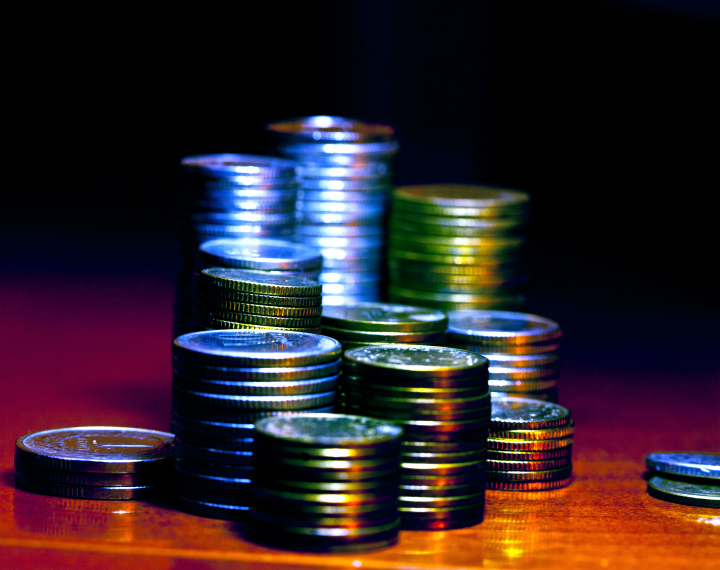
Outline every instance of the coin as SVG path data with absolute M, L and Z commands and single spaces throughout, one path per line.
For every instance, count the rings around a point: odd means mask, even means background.
M 305 394 L 314 394 L 331 391 L 337 387 L 339 375 L 328 377 L 303 380 L 279 381 L 233 381 L 200 379 L 183 375 L 175 372 L 173 376 L 174 385 L 186 390 L 200 392 L 208 392 L 218 394 L 229 394 L 251 396 L 297 396 Z
M 62 484 L 51 481 L 29 477 L 19 472 L 15 472 L 15 483 L 18 488 L 41 494 L 82 499 L 109 500 L 123 500 L 144 499 L 156 497 L 160 494 L 160 488 L 156 486 L 105 486 L 71 485 Z
M 183 402 L 199 407 L 216 407 L 226 409 L 237 409 L 244 412 L 248 412 L 252 410 L 287 410 L 302 410 L 310 408 L 317 408 L 329 405 L 335 400 L 336 394 L 334 390 L 326 392 L 294 395 L 252 395 L 220 394 L 204 392 L 198 392 L 184 389 L 175 384 L 172 388 L 173 396 Z
M 295 296 L 316 296 L 321 294 L 322 286 L 316 281 L 307 278 L 288 275 L 280 275 L 267 272 L 242 269 L 216 267 L 202 270 L 199 279 L 207 281 L 208 285 L 228 289 L 262 295 Z
M 16 441 L 15 458 L 27 464 L 51 468 L 92 473 L 126 473 L 145 472 L 165 467 L 172 462 L 173 452 L 173 434 L 146 429 L 100 426 L 53 429 L 32 433 L 19 437 Z
M 226 238 L 206 241 L 201 244 L 198 249 L 198 261 L 206 266 L 216 266 L 263 270 L 282 270 L 301 271 L 319 267 L 322 263 L 322 258 L 319 251 L 306 245 L 282 240 L 267 238 L 249 238 L 231 239 Z
M 692 506 L 716 508 L 720 507 L 720 485 L 699 483 L 666 478 L 658 476 L 653 476 L 648 481 L 647 492 L 652 496 L 659 499 L 675 503 Z
M 336 307 L 324 307 L 322 315 L 323 326 L 327 325 L 338 328 L 363 331 L 420 332 L 445 330 L 447 326 L 447 316 L 442 312 L 420 307 L 382 303 L 361 303 Z
M 231 367 L 215 366 L 190 362 L 173 355 L 173 368 L 174 372 L 197 379 L 208 378 L 218 381 L 222 380 L 244 382 L 258 381 L 263 382 L 275 382 L 313 380 L 335 376 L 339 373 L 342 363 L 340 359 L 322 364 L 307 366 L 285 367 Z
M 320 318 L 322 310 L 321 305 L 310 307 L 282 306 L 266 305 L 237 302 L 220 298 L 212 298 L 203 296 L 198 298 L 198 304 L 205 312 L 214 314 L 215 311 L 245 314 L 258 315 L 269 317 L 296 318 Z M 319 326 L 319 323 L 311 326 Z
M 567 424 L 570 420 L 570 410 L 559 405 L 538 400 L 519 398 L 494 398 L 492 402 L 492 425 L 494 430 L 535 429 L 545 429 L 557 427 Z
M 212 503 L 195 500 L 178 495 L 175 498 L 175 502 L 179 509 L 185 512 L 203 517 L 225 520 L 237 521 L 241 521 L 246 519 L 249 508 L 246 504 L 242 506 Z
M 157 485 L 166 480 L 170 472 L 169 465 L 165 468 L 156 472 L 124 473 L 90 473 L 50 468 L 26 463 L 16 459 L 14 465 L 17 472 L 31 479 L 37 479 L 64 485 L 83 486 L 116 487 L 139 487 Z
M 570 437 L 566 438 L 545 440 L 537 440 L 527 441 L 512 439 L 503 439 L 494 437 L 492 431 L 488 438 L 488 444 L 491 449 L 496 450 L 519 451 L 540 451 L 553 450 L 571 446 L 574 440 Z
M 458 184 L 426 184 L 428 185 L 404 186 L 396 188 L 393 193 L 393 198 L 396 204 L 412 204 L 412 211 L 433 215 L 478 217 L 492 217 L 510 214 L 524 210 L 530 201 L 528 193 L 485 186 Z
M 542 481 L 552 481 L 568 479 L 571 476 L 572 468 L 571 464 L 563 467 L 545 470 L 497 470 L 487 469 L 487 475 L 488 481 L 508 481 L 519 482 Z
M 666 453 L 653 453 L 646 455 L 645 463 L 648 468 L 663 473 L 709 479 L 720 479 L 720 454 L 714 453 L 698 453 L 676 452 L 670 452 Z
M 562 331 L 556 322 L 546 318 L 531 314 L 505 311 L 459 311 L 448 313 L 449 320 L 448 335 L 452 342 L 473 343 L 491 345 L 520 345 L 550 341 L 562 337 Z
M 543 491 L 561 488 L 569 485 L 571 481 L 571 477 L 559 480 L 549 481 L 518 482 L 510 481 L 492 481 L 488 480 L 487 485 L 487 490 L 521 491 Z

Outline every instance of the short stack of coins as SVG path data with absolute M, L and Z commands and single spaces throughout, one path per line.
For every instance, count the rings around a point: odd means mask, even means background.
M 192 304 L 193 283 L 192 276 L 195 267 L 197 246 L 202 242 L 215 238 L 262 237 L 292 237 L 295 227 L 295 206 L 298 186 L 296 164 L 291 161 L 272 157 L 226 153 L 186 157 L 181 162 L 183 176 L 179 196 L 178 213 L 178 239 L 181 245 L 181 259 L 178 277 L 175 317 L 175 337 L 188 331 L 189 314 Z
M 493 490 L 516 491 L 541 491 L 561 488 L 570 484 L 572 469 L 571 454 L 574 429 L 569 410 L 555 403 L 532 399 L 505 397 L 492 397 L 492 425 L 488 438 L 487 488 Z
M 507 311 L 493 311 L 476 310 L 449 312 L 448 345 L 483 354 L 490 362 L 490 386 L 493 396 L 514 396 L 546 400 L 553 402 L 558 402 L 558 382 L 560 375 L 560 341 L 563 333 L 558 323 L 550 319 L 532 314 Z
M 178 503 L 183 510 L 206 517 L 234 520 L 243 519 L 247 512 L 250 480 L 254 423 L 263 417 L 294 414 L 302 412 L 333 412 L 335 403 L 339 371 L 341 347 L 337 341 L 321 335 L 288 331 L 238 330 L 213 330 L 182 335 L 173 341 L 173 431 L 176 436 L 176 466 L 178 485 Z
M 356 552 L 389 546 L 397 542 L 400 525 L 398 510 L 398 480 L 400 472 L 400 440 L 402 429 L 389 423 L 365 417 L 337 414 L 301 414 L 290 416 L 264 418 L 256 424 L 253 449 L 253 480 L 248 533 L 252 539 L 276 547 L 297 550 L 331 552 Z
M 523 257 L 524 225 L 528 218 L 529 195 L 523 192 L 474 185 L 452 184 L 434 184 L 398 187 L 393 191 L 389 227 L 388 250 L 389 280 L 389 301 L 431 307 L 447 311 L 473 309 L 513 309 L 523 307 L 528 272 Z
M 322 302 L 320 283 L 310 278 L 253 270 L 217 267 L 211 267 L 200 272 L 198 279 L 196 308 L 192 315 L 191 326 L 193 330 L 222 329 L 268 329 L 315 333 L 320 333 Z
M 337 306 L 323 306 L 321 333 L 341 341 L 344 350 L 371 345 L 394 343 L 440 345 L 445 344 L 448 319 L 444 313 L 431 309 L 394 304 L 371 302 L 366 302 Z
M 487 436 L 490 423 L 490 394 L 488 388 L 488 361 L 482 356 L 466 351 L 446 347 L 396 344 L 362 347 L 345 352 L 341 385 L 342 410 L 392 422 L 404 429 L 401 445 L 400 510 L 403 529 L 439 530 L 471 526 L 481 522 L 484 515 L 487 446 Z
M 391 161 L 398 149 L 393 128 L 388 125 L 370 124 L 348 118 L 325 116 L 313 116 L 270 124 L 267 129 L 273 135 L 275 148 L 283 155 L 295 159 L 299 164 L 300 184 L 297 206 L 298 214 L 296 236 L 297 241 L 319 248 L 324 256 L 323 269 L 319 279 L 324 286 L 324 305 L 335 305 L 363 301 L 380 301 L 382 292 L 383 255 L 385 244 L 384 228 L 391 187 Z
M 720 508 L 720 453 L 674 452 L 658 452 L 648 454 L 645 459 L 645 463 L 649 470 L 647 477 L 647 491 L 650 496 L 664 501 L 691 506 L 709 508 Z
M 171 484 L 174 438 L 172 434 L 151 430 L 132 428 L 100 426 L 53 429 L 29 434 L 17 439 L 15 450 L 16 487 L 32 492 L 69 498 L 111 500 L 153 499 L 166 494 Z

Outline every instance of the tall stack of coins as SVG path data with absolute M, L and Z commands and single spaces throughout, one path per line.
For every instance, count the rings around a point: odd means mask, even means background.
M 251 466 L 254 423 L 263 417 L 294 414 L 305 411 L 333 412 L 339 372 L 341 347 L 337 341 L 320 335 L 287 331 L 215 330 L 182 335 L 173 341 L 173 430 L 176 435 L 176 464 L 179 505 L 183 510 L 206 517 L 234 520 L 243 518 L 248 510 L 248 494 L 252 470 Z
M 678 504 L 701 507 L 720 508 L 720 454 L 714 453 L 662 452 L 648 454 L 645 459 L 646 466 L 650 469 L 647 479 L 647 493 L 655 498 Z
M 55 429 L 28 434 L 17 439 L 15 451 L 16 487 L 37 493 L 66 497 L 87 499 L 120 500 L 155 498 L 165 493 L 169 485 L 173 456 L 173 435 L 159 431 L 133 428 L 98 426 Z
M 393 191 L 390 218 L 388 251 L 389 277 L 389 299 L 394 302 L 431 307 L 447 311 L 453 310 L 519 308 L 524 304 L 527 272 L 522 253 L 524 242 L 523 227 L 528 217 L 529 195 L 523 192 L 471 185 L 451 184 L 400 186 Z
M 296 237 L 297 241 L 319 248 L 324 256 L 323 269 L 319 279 L 323 285 L 323 305 L 336 305 L 361 301 L 379 301 L 381 297 L 384 244 L 384 226 L 390 191 L 391 161 L 398 148 L 391 125 L 371 124 L 341 117 L 313 116 L 268 125 L 267 129 L 273 135 L 275 148 L 283 155 L 291 157 L 299 163 L 300 183 L 297 206 L 298 213 Z
M 297 173 L 295 163 L 288 160 L 262 156 L 235 154 L 213 154 L 187 157 L 181 161 L 183 175 L 178 206 L 178 239 L 181 245 L 181 258 L 177 287 L 175 336 L 188 332 L 189 312 L 192 302 L 192 274 L 195 269 L 196 253 L 199 244 L 209 239 L 220 238 L 292 236 L 295 228 L 295 205 L 297 194 Z
M 248 531 L 253 539 L 277 547 L 297 550 L 338 552 L 361 551 L 389 546 L 397 542 L 400 523 L 398 512 L 398 479 L 400 471 L 400 428 L 389 423 L 358 416 L 334 414 L 298 414 L 300 415 L 264 418 L 256 424 L 254 446 L 252 495 Z
M 262 271 L 217 267 L 202 270 L 198 279 L 196 308 L 191 323 L 193 330 L 216 329 L 267 329 L 319 333 L 321 321 L 321 285 L 315 280 L 298 276 L 277 274 Z
M 444 313 L 431 309 L 386 303 L 366 302 L 339 306 L 324 306 L 322 314 L 322 333 L 340 341 L 344 350 L 371 345 L 393 343 L 428 344 L 441 345 L 445 343 L 448 319 Z
M 569 410 L 557 404 L 533 399 L 492 397 L 492 425 L 488 439 L 487 489 L 517 491 L 535 491 L 556 489 L 570 484 L 572 468 L 571 455 L 574 427 Z
M 488 390 L 488 360 L 471 352 L 445 347 L 397 344 L 362 347 L 345 352 L 342 382 L 342 406 L 346 411 L 389 421 L 404 428 L 404 435 L 401 444 L 400 510 L 403 528 L 435 530 L 472 526 L 482 521 L 484 513 L 487 445 L 487 436 L 490 423 L 490 394 Z
M 482 354 L 490 361 L 490 386 L 493 396 L 516 396 L 558 402 L 559 359 L 560 341 L 563 332 L 557 322 L 532 314 L 507 311 L 476 311 L 454 311 L 449 313 L 448 345 Z

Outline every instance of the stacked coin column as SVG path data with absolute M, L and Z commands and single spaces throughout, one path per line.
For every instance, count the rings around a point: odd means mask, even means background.
M 203 516 L 229 520 L 243 520 L 248 509 L 249 487 L 252 475 L 251 465 L 254 423 L 263 417 L 293 414 L 303 411 L 330 412 L 334 410 L 340 363 L 340 346 L 337 341 L 320 335 L 287 331 L 214 330 L 183 335 L 173 341 L 173 430 L 176 436 L 176 467 L 178 483 L 178 504 L 182 510 Z
M 248 531 L 252 539 L 277 547 L 296 550 L 337 552 L 360 551 L 389 546 L 397 542 L 400 520 L 398 514 L 398 478 L 400 471 L 400 428 L 389 423 L 358 416 L 327 414 L 301 414 L 293 416 L 264 418 L 257 423 L 253 451 L 254 476 Z
M 490 423 L 490 394 L 488 390 L 488 361 L 481 356 L 465 351 L 444 347 L 396 344 L 358 348 L 345 352 L 342 382 L 342 406 L 345 411 L 389 421 L 404 428 L 401 446 L 400 510 L 403 529 L 438 530 L 471 526 L 483 521 L 484 509 L 488 428 Z
M 298 196 L 297 241 L 319 248 L 323 255 L 323 270 L 319 278 L 323 286 L 323 305 L 336 305 L 361 301 L 379 301 L 382 295 L 384 240 L 384 226 L 391 188 L 391 161 L 398 148 L 393 128 L 387 125 L 365 123 L 340 117 L 314 116 L 267 125 L 267 129 L 273 136 L 275 148 L 283 155 L 294 159 L 299 163 L 300 185 Z
M 193 293 L 192 275 L 195 268 L 196 251 L 199 244 L 212 238 L 263 237 L 293 236 L 295 226 L 295 206 L 297 194 L 297 173 L 294 161 L 261 156 L 236 154 L 214 154 L 186 157 L 181 162 L 183 174 L 178 203 L 177 236 L 181 246 L 181 264 L 178 275 L 175 311 L 175 336 L 188 332 Z
M 529 195 L 522 192 L 471 185 L 440 184 L 397 187 L 393 192 L 390 217 L 388 247 L 389 281 L 389 301 L 430 307 L 445 310 L 520 308 L 524 303 L 527 271 L 522 255 L 524 241 L 523 228 L 528 216 Z
M 559 355 L 562 331 L 558 323 L 544 317 L 526 313 L 506 311 L 454 311 L 449 313 L 448 345 L 482 354 L 490 361 L 490 386 L 493 397 L 512 396 L 531 398 L 558 402 L 558 381 L 560 376 Z
M 399 343 L 441 345 L 445 343 L 448 319 L 444 313 L 431 309 L 384 303 L 366 302 L 339 306 L 324 306 L 322 313 L 322 323 L 321 332 L 341 342 L 344 350 L 349 350 L 357 347 L 391 343 Z

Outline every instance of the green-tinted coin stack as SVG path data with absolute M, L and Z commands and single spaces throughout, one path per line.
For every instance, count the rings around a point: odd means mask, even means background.
M 38 493 L 80 499 L 120 500 L 156 498 L 166 492 L 171 483 L 174 439 L 172 434 L 145 429 L 99 426 L 54 429 L 28 434 L 17 439 L 15 451 L 15 481 L 18 488 Z
M 468 310 L 449 312 L 448 345 L 482 354 L 490 361 L 490 386 L 493 396 L 516 396 L 558 402 L 558 381 L 560 376 L 559 355 L 562 331 L 558 323 L 547 318 L 526 313 L 503 311 Z
M 438 530 L 471 526 L 483 521 L 488 429 L 490 424 L 490 394 L 488 390 L 488 361 L 483 357 L 467 351 L 435 346 L 394 344 L 358 348 L 344 352 L 344 365 L 341 386 L 342 410 L 392 422 L 405 430 L 401 445 L 400 512 L 404 529 Z
M 295 228 L 295 210 L 298 186 L 296 165 L 293 161 L 264 156 L 225 153 L 185 157 L 181 162 L 182 177 L 178 195 L 177 237 L 181 247 L 181 264 L 178 274 L 175 313 L 175 336 L 188 332 L 193 294 L 193 273 L 195 269 L 197 246 L 204 241 L 219 238 L 268 237 L 291 237 Z
M 523 192 L 472 185 L 454 184 L 435 184 L 398 187 L 393 191 L 389 225 L 388 258 L 390 276 L 389 299 L 394 302 L 431 307 L 446 311 L 472 309 L 513 309 L 523 306 L 527 272 L 522 255 L 524 241 L 523 228 L 528 216 L 529 195 Z
M 532 399 L 492 396 L 492 425 L 488 439 L 487 489 L 515 491 L 539 491 L 561 488 L 570 484 L 572 469 L 571 454 L 574 429 L 569 410 L 555 403 Z
M 395 304 L 367 302 L 338 306 L 324 306 L 322 313 L 322 333 L 340 341 L 344 350 L 365 346 L 394 343 L 441 345 L 445 343 L 448 319 L 445 314 L 436 310 Z
M 322 302 L 320 282 L 305 277 L 277 274 L 265 271 L 216 267 L 211 267 L 200 272 L 198 279 L 196 309 L 193 313 L 193 330 L 220 329 L 268 329 L 315 333 L 320 333 Z
M 341 347 L 337 341 L 321 335 L 288 331 L 238 330 L 213 330 L 182 335 L 173 341 L 173 430 L 176 436 L 176 464 L 179 506 L 186 511 L 213 518 L 240 519 L 245 516 L 248 506 L 254 423 L 263 417 L 288 415 L 309 411 L 333 412 L 339 372 Z
M 264 418 L 256 423 L 253 448 L 253 476 L 248 533 L 253 540 L 281 548 L 297 550 L 335 552 L 361 551 L 393 545 L 397 540 L 400 523 L 398 511 L 398 480 L 400 472 L 400 437 L 403 429 L 389 423 L 365 417 L 336 414 L 300 414 L 291 416 Z

